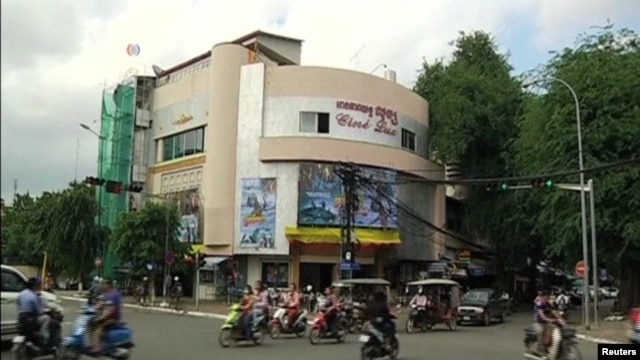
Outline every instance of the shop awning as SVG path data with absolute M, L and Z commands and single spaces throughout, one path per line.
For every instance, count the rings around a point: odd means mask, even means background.
M 307 227 L 287 226 L 285 229 L 285 235 L 290 242 L 298 242 L 308 244 L 339 244 L 341 241 L 341 232 L 339 228 L 317 227 Z M 366 229 L 355 229 L 354 233 L 359 242 L 363 245 L 395 245 L 401 243 L 398 230 Z
M 228 259 L 228 257 L 223 257 L 211 256 L 209 257 L 205 257 L 203 258 L 204 262 L 204 264 L 201 268 L 201 269 L 206 270 L 216 270 L 218 265 Z

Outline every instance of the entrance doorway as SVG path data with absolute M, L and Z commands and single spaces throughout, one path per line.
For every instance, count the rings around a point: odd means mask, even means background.
M 334 264 L 326 263 L 300 263 L 300 272 L 299 285 L 301 288 L 311 284 L 315 292 L 322 291 L 327 287 L 331 285 L 333 281 L 333 272 Z

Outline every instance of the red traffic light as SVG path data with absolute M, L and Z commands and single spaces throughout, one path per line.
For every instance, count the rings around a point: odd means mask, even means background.
M 122 183 L 114 181 L 107 181 L 105 187 L 106 192 L 110 193 L 119 194 L 122 192 Z

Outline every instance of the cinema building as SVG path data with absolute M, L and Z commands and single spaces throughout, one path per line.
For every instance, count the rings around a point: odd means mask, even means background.
M 443 179 L 445 169 L 427 158 L 428 102 L 395 81 L 395 72 L 388 70 L 382 77 L 344 69 L 300 65 L 302 41 L 257 31 L 232 42 L 217 44 L 209 51 L 166 70 L 157 69 L 150 110 L 152 124 L 148 128 L 148 151 L 145 190 L 161 196 L 171 195 L 184 211 L 182 239 L 193 243 L 215 269 L 222 269 L 233 261 L 245 282 L 261 279 L 272 285 L 283 286 L 290 282 L 326 286 L 339 276 L 341 186 L 333 172 L 334 162 L 356 163 L 385 195 L 379 197 L 360 191 L 361 206 L 355 219 L 357 228 L 354 233 L 359 245 L 356 260 L 360 267 L 352 276 L 379 276 L 399 262 L 424 262 L 437 260 L 445 250 L 444 239 L 415 219 L 416 215 L 438 226 L 445 226 L 445 189 L 422 182 L 397 186 L 409 179 Z M 223 281 L 219 273 L 212 281 Z

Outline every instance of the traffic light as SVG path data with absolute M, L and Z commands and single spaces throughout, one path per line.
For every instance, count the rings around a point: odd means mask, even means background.
M 106 192 L 111 193 L 117 194 L 121 194 L 122 190 L 122 183 L 114 181 L 106 181 L 105 188 Z
M 127 191 L 130 192 L 139 193 L 143 191 L 143 187 L 142 185 L 138 185 L 132 184 L 127 187 Z
M 492 183 L 487 185 L 486 191 L 490 192 L 501 191 L 506 191 L 510 189 L 510 187 L 508 183 L 504 182 L 500 183 Z
M 85 179 L 84 183 L 89 186 L 100 186 L 104 185 L 105 181 L 105 180 L 100 178 L 89 176 L 88 175 Z
M 535 179 L 531 181 L 531 184 L 532 188 L 539 188 L 546 187 L 544 188 L 552 189 L 554 185 L 554 182 L 550 179 L 546 179 L 538 178 L 540 179 Z

